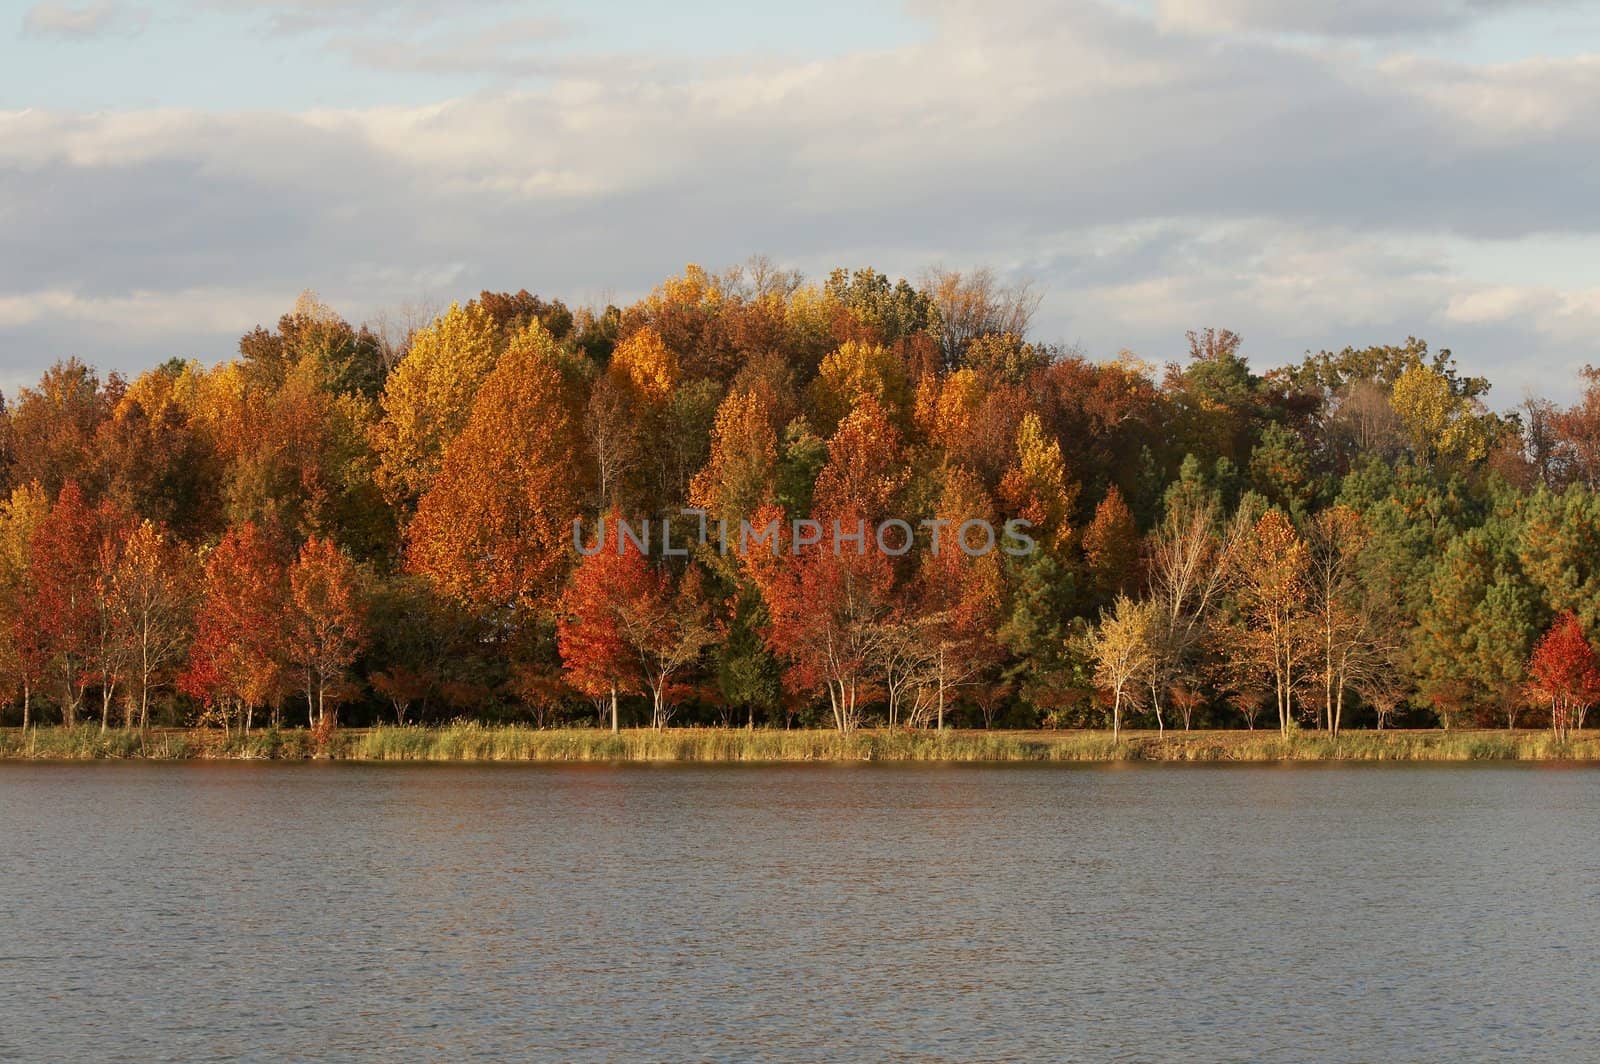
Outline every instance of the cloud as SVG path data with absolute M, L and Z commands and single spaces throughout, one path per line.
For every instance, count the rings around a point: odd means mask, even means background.
M 1170 28 L 1206 33 L 1266 32 L 1354 38 L 1383 38 L 1454 31 L 1491 16 L 1522 9 L 1548 9 L 1564 6 L 1559 0 L 1407 0 L 1403 4 L 1387 0 L 1334 0 L 1308 3 L 1303 0 L 1159 0 L 1158 12 L 1161 23 Z
M 469 12 L 463 5 L 442 2 L 438 0 L 186 0 L 192 8 L 232 14 L 262 17 L 272 31 L 285 34 L 312 33 L 380 24 L 418 27 L 461 18 Z M 508 0 L 481 0 L 471 8 L 477 9 L 502 7 Z
M 512 76 L 556 74 L 566 63 L 548 52 L 547 47 L 570 35 L 570 27 L 559 19 L 523 18 L 498 21 L 480 28 L 463 30 L 435 29 L 396 35 L 376 35 L 366 31 L 336 35 L 329 40 L 329 47 L 346 55 L 356 65 L 372 69 L 427 74 L 470 74 Z
M 62 0 L 41 0 L 26 11 L 22 20 L 22 30 L 26 35 L 75 39 L 88 39 L 113 35 L 130 36 L 141 32 L 148 22 L 149 14 L 145 9 L 112 0 L 97 0 L 89 3 L 77 4 Z
M 565 59 L 535 88 L 474 94 L 422 106 L 228 113 L 185 109 L 0 114 L 0 217 L 11 252 L 0 261 L 0 347 L 40 364 L 72 352 L 126 367 L 161 347 L 163 327 L 186 320 L 186 343 L 210 335 L 220 358 L 243 328 L 272 319 L 307 285 L 353 316 L 422 291 L 447 298 L 489 287 L 524 287 L 570 297 L 611 289 L 627 299 L 691 260 L 716 268 L 761 250 L 816 274 L 841 263 L 911 273 L 930 263 L 986 263 L 1045 282 L 1044 332 L 1107 356 L 1127 345 L 1157 360 L 1178 353 L 1183 329 L 1211 323 L 1239 328 L 1256 358 L 1270 365 L 1316 347 L 1429 335 L 1481 371 L 1507 343 L 1548 360 L 1600 360 L 1595 333 L 1548 331 L 1536 292 L 1492 320 L 1481 315 L 1489 287 L 1550 288 L 1460 273 L 1450 248 L 1600 231 L 1589 173 L 1600 130 L 1600 64 L 1590 59 L 1545 60 L 1497 66 L 1352 56 L 1347 50 L 1233 38 L 1201 47 L 1144 16 L 1082 0 L 1059 8 L 1011 0 L 982 10 L 940 5 L 926 41 L 815 61 L 727 58 L 674 67 Z M 239 320 L 226 329 L 193 310 L 198 294 L 216 291 Z M 518 60 L 521 40 L 505 51 L 449 61 Z M 106 307 L 129 319 L 123 330 L 103 329 Z M 37 307 L 24 322 L 14 305 L 39 293 Z

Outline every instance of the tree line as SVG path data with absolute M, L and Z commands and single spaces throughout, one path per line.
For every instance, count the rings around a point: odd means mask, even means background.
M 521 291 L 353 326 L 308 292 L 275 325 L 243 334 L 235 356 L 214 365 L 175 359 L 128 379 L 70 358 L 0 408 L 0 693 L 8 722 L 197 723 L 236 727 L 471 720 L 594 723 L 1076 727 L 1548 725 L 1564 735 L 1600 693 L 1591 637 L 1600 622 L 1600 371 L 1585 370 L 1583 399 L 1570 408 L 1532 397 L 1508 413 L 1486 408 L 1489 385 L 1422 341 L 1312 353 L 1270 369 L 1253 368 L 1230 330 L 1190 332 L 1187 358 L 1158 367 L 1127 352 L 1105 362 L 1029 337 L 1037 293 L 982 272 L 932 271 L 916 282 L 839 269 L 817 284 L 756 259 L 716 275 L 691 266 L 633 305 L 583 309 Z M 619 522 L 680 518 L 687 511 L 731 527 L 777 525 L 783 550 L 727 553 L 705 545 L 664 556 L 616 534 Z M 853 528 L 905 521 L 918 549 L 841 551 L 793 541 L 795 519 Z M 928 549 L 930 538 L 970 520 L 1026 523 L 1034 549 L 1024 554 Z M 573 524 L 611 517 L 598 550 L 576 551 Z

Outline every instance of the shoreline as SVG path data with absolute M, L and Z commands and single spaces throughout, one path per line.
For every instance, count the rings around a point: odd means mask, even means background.
M 540 729 L 517 725 L 382 726 L 336 730 L 322 746 L 307 729 L 258 730 L 247 736 L 200 728 L 111 729 L 104 733 L 94 725 L 0 728 L 0 761 L 147 760 L 325 760 L 375 762 L 642 762 L 771 763 L 818 762 L 1169 762 L 1266 763 L 1289 761 L 1485 761 L 1600 762 L 1600 731 L 1588 730 L 1559 745 L 1548 730 L 1520 729 L 1347 731 L 1336 739 L 1314 732 L 1298 732 L 1285 739 L 1276 730 L 1180 732 L 1126 731 L 1116 740 L 1107 731 L 925 731 L 862 729 L 844 737 L 831 730 L 791 730 L 727 728 L 627 729 L 616 735 L 597 728 Z

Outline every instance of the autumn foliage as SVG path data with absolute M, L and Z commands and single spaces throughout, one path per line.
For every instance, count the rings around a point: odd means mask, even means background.
M 1558 739 L 1565 739 L 1574 727 L 1580 727 L 1587 708 L 1600 698 L 1600 664 L 1579 620 L 1573 612 L 1562 613 L 1536 645 L 1528 666 L 1531 689 L 1549 705 L 1552 728 Z
M 1045 342 L 1031 329 L 1040 293 L 988 271 L 937 270 L 911 281 L 866 268 L 835 270 L 814 282 L 762 259 L 717 274 L 692 264 L 630 305 L 582 307 L 519 290 L 352 324 L 309 292 L 273 323 L 250 328 L 221 362 L 171 360 L 128 379 L 67 359 L 0 405 L 0 713 L 6 722 L 335 726 L 372 720 L 822 724 L 846 731 L 862 726 L 1248 726 L 1272 703 L 1281 729 L 1551 722 L 1558 735 L 1583 726 L 1596 668 L 1586 636 L 1600 625 L 1600 373 L 1587 371 L 1575 406 L 1529 399 L 1514 418 L 1485 405 L 1489 385 L 1422 341 L 1322 351 L 1287 366 L 1252 365 L 1244 338 L 1224 328 L 1197 328 L 1164 351 L 1084 353 Z

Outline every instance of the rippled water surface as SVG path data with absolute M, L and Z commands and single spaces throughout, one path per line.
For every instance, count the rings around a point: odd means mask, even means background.
M 577 767 L 127 764 L 0 764 L 0 1058 L 49 1061 L 170 1059 L 927 1060 L 1594 1060 L 1600 941 L 1600 769 L 1521 766 L 1071 767 Z

